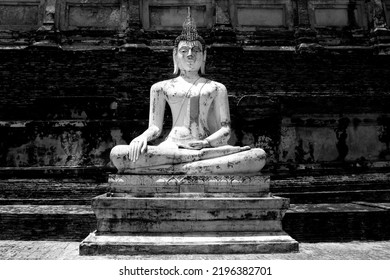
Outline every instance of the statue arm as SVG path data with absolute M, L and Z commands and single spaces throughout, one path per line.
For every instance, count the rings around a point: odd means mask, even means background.
M 157 138 L 161 135 L 163 123 L 164 113 L 166 101 L 164 97 L 164 93 L 159 82 L 151 87 L 150 94 L 149 124 L 148 129 L 144 131 L 141 135 L 133 139 L 129 145 L 129 159 L 134 162 L 138 159 L 140 155 L 146 151 L 148 141 L 151 141 Z
M 227 91 L 224 85 L 217 83 L 217 94 L 214 101 L 215 102 L 216 114 L 218 117 L 220 124 L 220 129 L 215 132 L 209 136 L 205 139 L 213 148 L 218 146 L 225 145 L 230 137 L 231 130 L 230 113 L 228 99 Z
M 163 121 L 165 109 L 166 102 L 163 90 L 159 82 L 151 87 L 150 96 L 149 122 L 148 128 L 143 134 L 147 139 L 147 141 L 151 141 L 157 138 L 161 135 L 163 127 Z

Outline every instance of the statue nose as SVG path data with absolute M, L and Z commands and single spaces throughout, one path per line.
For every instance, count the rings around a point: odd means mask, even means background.
M 188 50 L 188 54 L 187 55 L 188 57 L 192 57 L 192 50 L 190 50 L 192 49 Z

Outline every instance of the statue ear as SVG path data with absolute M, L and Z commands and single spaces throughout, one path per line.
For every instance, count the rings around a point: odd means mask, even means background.
M 205 74 L 205 65 L 206 61 L 207 51 L 205 50 L 203 55 L 203 59 L 201 67 L 201 74 Z
M 173 56 L 174 70 L 173 74 L 178 74 L 179 71 L 177 62 L 176 60 L 177 48 L 174 48 L 173 51 Z

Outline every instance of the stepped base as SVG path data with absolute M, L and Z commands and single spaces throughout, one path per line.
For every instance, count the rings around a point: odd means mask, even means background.
M 230 176 L 142 175 L 116 175 L 109 178 L 111 192 L 92 198 L 92 207 L 97 219 L 97 231 L 89 235 L 80 245 L 80 255 L 113 254 L 117 255 L 150 254 L 232 254 L 285 253 L 298 251 L 298 243 L 282 230 L 282 219 L 289 206 L 289 199 L 271 196 L 269 190 L 270 181 L 268 176 Z
M 93 232 L 80 244 L 79 249 L 80 255 L 130 255 L 163 254 L 248 254 L 271 253 L 285 253 L 298 252 L 298 242 L 293 239 L 283 231 L 279 232 L 253 233 L 242 232 L 238 233 L 197 233 L 175 234 L 170 233 L 160 234 L 104 235 L 99 235 Z

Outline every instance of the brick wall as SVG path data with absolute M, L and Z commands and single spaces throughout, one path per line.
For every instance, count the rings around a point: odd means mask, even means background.
M 389 160 L 390 123 L 389 119 L 390 81 L 389 57 L 373 55 L 362 50 L 351 53 L 336 52 L 325 52 L 312 55 L 288 51 L 256 49 L 211 47 L 208 51 L 206 72 L 208 78 L 224 83 L 229 91 L 234 133 L 230 144 L 260 146 L 267 150 L 270 164 L 320 164 L 332 162 L 381 162 Z M 155 82 L 172 77 L 171 49 L 138 47 L 123 49 L 73 50 L 48 49 L 0 50 L 1 97 L 0 110 L 0 166 L 108 166 L 111 146 L 127 143 L 147 127 L 149 88 Z M 170 119 L 167 113 L 165 126 L 169 128 Z

